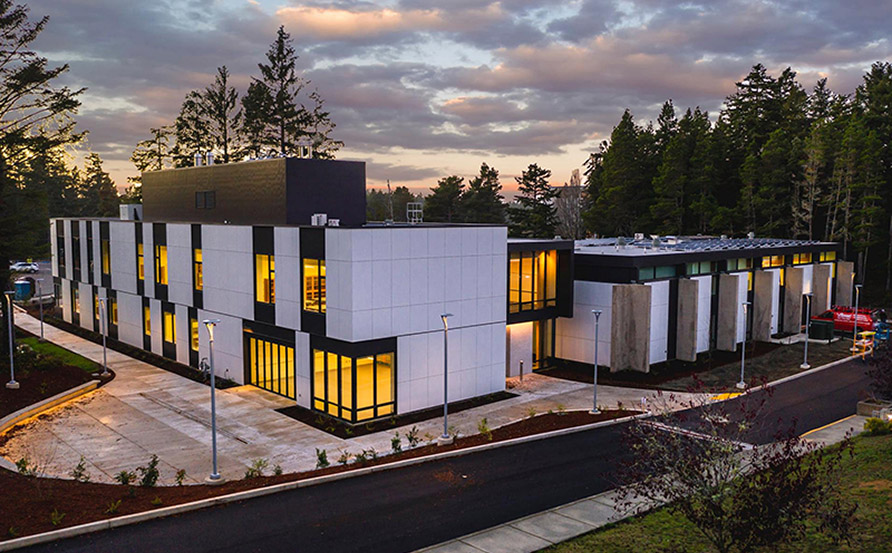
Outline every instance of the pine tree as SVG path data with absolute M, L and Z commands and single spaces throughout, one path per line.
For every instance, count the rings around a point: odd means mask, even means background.
M 464 189 L 464 179 L 454 175 L 439 179 L 435 188 L 431 188 L 431 193 L 424 200 L 424 217 L 426 221 L 437 222 L 459 222 L 463 220 L 460 210 L 460 202 Z
M 239 147 L 237 139 L 237 135 L 241 117 L 241 110 L 237 111 L 238 101 L 238 94 L 234 87 L 229 86 L 229 71 L 225 65 L 218 68 L 214 84 L 205 88 L 201 96 L 201 107 L 207 122 L 207 127 L 215 150 L 222 155 L 221 162 L 226 163 L 237 160 L 239 156 Z
M 213 149 L 213 139 L 208 128 L 204 100 L 201 91 L 191 91 L 186 96 L 174 124 L 174 132 L 176 141 L 173 156 L 175 167 L 191 167 L 194 163 L 195 154 L 203 155 Z
M 488 223 L 505 224 L 505 206 L 503 197 L 500 192 L 502 188 L 499 179 L 499 171 L 482 162 L 479 175 L 469 180 L 468 187 L 461 195 L 458 209 L 461 213 L 461 220 L 470 223 Z
M 91 152 L 86 159 L 80 186 L 83 199 L 82 216 L 91 217 L 110 217 L 117 216 L 120 202 L 115 186 L 109 175 L 102 167 L 102 161 L 99 155 Z
M 554 200 L 557 195 L 557 191 L 549 185 L 548 179 L 551 175 L 551 171 L 540 167 L 536 164 L 530 164 L 521 176 L 515 178 L 518 184 L 518 195 L 515 200 L 517 205 L 508 208 L 509 220 L 509 234 L 514 237 L 533 238 L 553 238 L 558 224 Z
M 131 185 L 128 189 L 128 197 L 134 200 L 137 196 L 141 199 L 141 173 L 148 171 L 159 171 L 173 166 L 175 151 L 170 142 L 175 132 L 169 125 L 150 129 L 152 137 L 138 142 L 129 160 L 135 165 L 139 175 L 127 178 Z

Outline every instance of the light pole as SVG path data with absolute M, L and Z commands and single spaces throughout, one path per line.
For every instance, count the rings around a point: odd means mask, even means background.
M 853 320 L 854 325 L 853 330 L 853 345 L 851 349 L 852 352 L 858 352 L 857 343 L 857 329 L 858 323 L 859 307 L 860 291 L 863 285 L 859 284 L 854 285 L 855 291 L 855 310 Z
M 37 288 L 38 294 L 38 299 L 40 318 L 40 336 L 39 341 L 44 343 L 44 329 L 43 306 L 43 298 L 41 288 L 41 283 L 43 279 L 36 279 Z
M 212 472 L 206 480 L 206 482 L 213 484 L 223 483 L 223 479 L 218 471 L 217 460 L 216 414 L 215 409 L 215 375 L 213 350 L 214 338 L 214 327 L 221 321 L 218 319 L 210 319 L 202 321 L 207 329 L 209 340 L 210 384 L 211 390 L 211 418 L 212 440 Z
M 735 385 L 739 389 L 746 389 L 747 385 L 744 379 L 745 357 L 745 350 L 747 338 L 748 315 L 748 307 L 751 305 L 750 302 L 742 302 L 744 325 L 744 334 L 742 346 L 741 356 L 740 377 L 740 381 Z
M 595 331 L 594 354 L 593 385 L 593 407 L 589 414 L 600 414 L 597 404 L 597 391 L 598 371 L 599 323 L 599 319 L 603 311 L 595 309 L 591 311 L 595 317 Z
M 101 330 L 103 342 L 103 371 L 100 376 L 107 379 L 110 375 L 107 365 L 107 346 L 106 342 L 107 330 L 107 318 L 108 314 L 107 309 L 107 296 L 98 298 L 101 310 Z
M 443 410 L 444 414 L 443 425 L 443 434 L 437 440 L 438 445 L 447 445 L 452 443 L 453 439 L 448 433 L 448 320 L 446 320 L 454 314 L 448 313 L 442 313 L 441 317 L 444 333 L 444 396 L 444 401 Z
M 13 336 L 14 332 L 13 301 L 14 291 L 6 291 L 5 294 L 7 298 L 8 325 L 9 343 L 10 375 L 11 379 L 6 384 L 6 389 L 19 389 L 20 385 L 15 379 L 14 372 L 14 340 Z
M 800 366 L 801 369 L 809 369 L 810 367 L 808 360 L 808 347 L 810 323 L 810 306 L 813 295 L 814 294 L 810 292 L 804 295 L 806 299 L 806 320 L 805 335 L 804 358 L 803 362 Z

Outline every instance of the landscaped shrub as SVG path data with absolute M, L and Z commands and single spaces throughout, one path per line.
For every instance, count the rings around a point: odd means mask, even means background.
M 406 433 L 406 438 L 409 446 L 412 448 L 416 447 L 420 443 L 419 432 L 418 427 L 414 426 Z
M 157 483 L 160 474 L 157 467 L 159 460 L 157 455 L 153 454 L 149 462 L 146 467 L 139 467 L 135 470 L 141 474 L 140 486 L 145 487 L 154 487 Z
M 871 417 L 866 420 L 864 424 L 864 434 L 870 436 L 886 435 L 892 433 L 892 421 L 887 420 L 875 417 Z
M 178 486 L 182 486 L 184 483 L 186 476 L 186 471 L 185 469 L 181 469 L 176 472 L 175 478 L 175 482 Z
M 391 445 L 393 453 L 398 453 L 402 451 L 401 440 L 400 436 L 397 431 L 391 439 Z
M 251 465 L 245 473 L 245 479 L 262 477 L 266 468 L 268 468 L 268 460 L 264 458 L 259 458 L 253 460 Z
M 488 425 L 487 417 L 484 417 L 478 422 L 477 427 L 479 433 L 485 437 L 488 441 L 492 441 L 492 432 Z
M 83 455 L 81 455 L 80 459 L 76 466 L 69 472 L 69 476 L 71 476 L 75 481 L 82 482 L 87 482 L 90 480 L 90 476 L 86 472 L 86 463 L 85 459 Z
M 118 482 L 123 485 L 128 485 L 132 483 L 136 478 L 136 474 L 132 471 L 123 470 L 115 475 L 114 479 Z
M 325 449 L 321 449 L 316 448 L 315 450 L 317 459 L 316 464 L 316 469 L 322 469 L 328 467 L 330 464 L 327 458 L 327 452 Z

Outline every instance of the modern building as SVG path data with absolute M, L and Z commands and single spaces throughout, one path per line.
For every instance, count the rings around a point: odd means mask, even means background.
M 507 376 L 544 367 L 557 359 L 593 363 L 593 309 L 602 309 L 599 364 L 616 369 L 648 370 L 655 363 L 691 359 L 711 349 L 735 349 L 746 331 L 759 340 L 782 331 L 799 332 L 802 292 L 813 290 L 817 307 L 849 302 L 852 265 L 836 260 L 836 244 L 770 240 L 590 240 L 508 240 L 505 226 L 366 223 L 365 218 L 365 172 L 363 163 L 289 158 L 168 170 L 143 174 L 143 220 L 58 218 L 51 221 L 54 281 L 64 320 L 93 331 L 100 331 L 99 298 L 107 296 L 109 336 L 195 368 L 207 354 L 203 319 L 221 319 L 215 333 L 215 367 L 218 375 L 292 399 L 298 405 L 354 424 L 443 404 L 443 313 L 449 313 L 449 399 L 455 401 L 504 390 Z M 749 322 L 742 324 L 742 300 L 754 302 Z M 126 218 L 138 212 L 121 210 Z

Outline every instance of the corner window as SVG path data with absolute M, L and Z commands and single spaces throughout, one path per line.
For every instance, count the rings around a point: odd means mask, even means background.
M 509 312 L 514 313 L 541 309 L 556 306 L 557 251 L 552 250 L 536 252 L 509 252 Z
M 165 245 L 155 244 L 155 281 L 157 284 L 164 285 L 168 285 L 168 279 L 167 246 Z
M 144 246 L 142 242 L 137 244 L 137 277 L 139 281 L 144 281 L 145 274 L 144 253 Z
M 203 270 L 202 251 L 199 247 L 193 250 L 193 277 L 194 289 L 199 291 L 203 290 Z
M 303 263 L 303 310 L 324 314 L 326 311 L 326 273 L 325 260 L 304 258 Z
M 275 304 L 275 264 L 274 255 L 260 254 L 255 254 L 255 283 L 256 287 L 255 294 L 255 301 L 270 304 Z
M 395 387 L 394 356 L 393 352 L 388 352 L 354 358 L 318 349 L 313 349 L 313 409 L 352 422 L 357 422 L 377 418 L 395 413 Z

